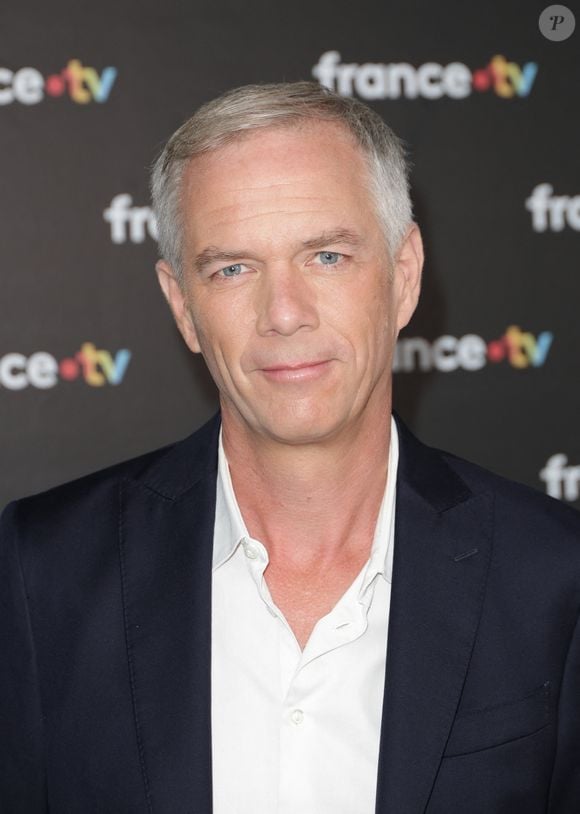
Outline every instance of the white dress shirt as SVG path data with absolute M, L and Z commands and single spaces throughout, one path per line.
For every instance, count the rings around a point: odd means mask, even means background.
M 334 608 L 318 621 L 303 652 L 280 609 L 273 602 L 264 575 L 269 556 L 263 543 L 249 536 L 234 493 L 220 433 L 213 562 L 212 635 L 212 733 L 214 814 L 374 814 L 393 558 L 396 472 L 398 461 L 398 437 L 395 423 L 392 419 L 387 481 L 369 559 Z

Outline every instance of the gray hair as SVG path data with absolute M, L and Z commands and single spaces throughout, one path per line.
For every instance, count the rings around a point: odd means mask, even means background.
M 314 82 L 303 81 L 290 83 L 247 85 L 229 91 L 204 105 L 173 134 L 152 167 L 151 180 L 153 207 L 157 221 L 160 254 L 171 266 L 179 281 L 183 279 L 182 254 L 183 214 L 181 204 L 181 188 L 184 171 L 190 159 L 224 146 L 250 132 L 261 128 L 291 126 L 308 120 L 336 122 L 343 125 L 361 149 L 369 170 L 369 187 L 383 231 L 389 257 L 392 261 L 412 221 L 412 206 L 409 191 L 409 164 L 403 142 L 371 108 L 356 99 L 343 97 Z

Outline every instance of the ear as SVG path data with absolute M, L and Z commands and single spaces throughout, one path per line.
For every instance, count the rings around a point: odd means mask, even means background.
M 397 298 L 397 332 L 408 324 L 417 306 L 421 285 L 421 278 L 424 260 L 423 244 L 419 228 L 414 222 L 409 229 L 397 254 L 394 271 L 395 289 L 398 293 Z
M 172 312 L 178 328 L 186 343 L 192 352 L 197 353 L 201 352 L 195 327 L 186 299 L 185 293 L 178 281 L 171 266 L 165 260 L 159 260 L 155 266 L 160 286 Z

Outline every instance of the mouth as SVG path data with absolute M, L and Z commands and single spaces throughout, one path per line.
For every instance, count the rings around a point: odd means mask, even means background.
M 260 371 L 268 380 L 276 382 L 301 382 L 314 380 L 324 375 L 328 370 L 331 364 L 332 360 L 324 360 L 320 361 L 304 361 L 293 363 L 277 364 L 260 368 Z

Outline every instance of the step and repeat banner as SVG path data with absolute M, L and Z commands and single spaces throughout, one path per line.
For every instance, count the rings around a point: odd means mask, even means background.
M 201 361 L 184 348 L 160 293 L 154 272 L 156 227 L 148 195 L 148 168 L 170 134 L 202 103 L 231 87 L 247 83 L 310 79 L 369 103 L 405 141 L 411 157 L 414 210 L 427 247 L 422 302 L 398 344 L 394 380 L 395 407 L 422 439 L 580 507 L 579 366 L 580 241 L 580 9 L 514 1 L 489 3 L 315 0 L 275 4 L 252 0 L 151 1 L 89 4 L 5 1 L 0 12 L 1 313 L 0 330 L 0 505 L 186 436 L 215 412 L 218 398 Z

